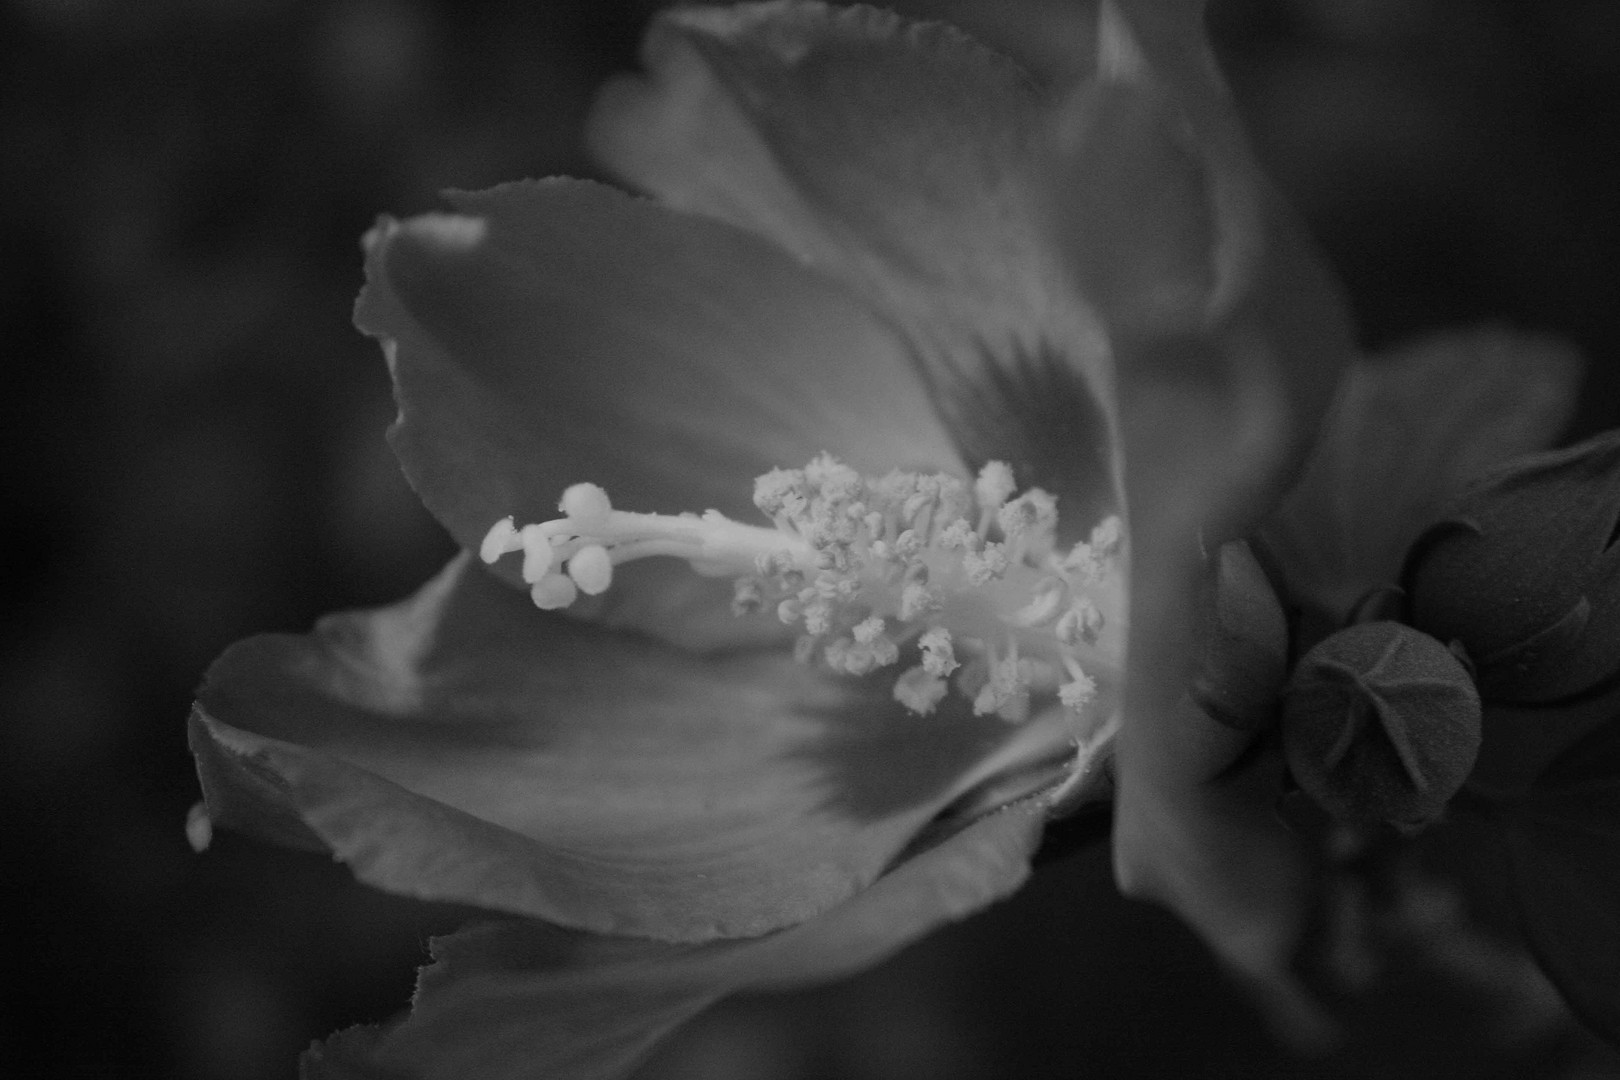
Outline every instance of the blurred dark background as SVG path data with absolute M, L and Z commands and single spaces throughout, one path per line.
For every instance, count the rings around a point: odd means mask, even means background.
M 321 611 L 396 599 L 437 568 L 451 547 L 404 486 L 380 437 L 392 413 L 381 356 L 348 322 L 360 275 L 358 239 L 377 213 L 429 210 L 437 190 L 554 173 L 589 174 L 580 127 L 593 87 L 633 58 L 652 0 L 0 0 L 0 340 L 8 384 L 0 433 L 0 516 L 11 553 L 0 589 L 0 797 L 9 963 L 0 1022 L 0 1063 L 11 1075 L 165 1077 L 189 1080 L 285 1078 L 310 1038 L 402 1007 L 427 936 L 452 919 L 360 888 L 336 865 L 222 836 L 204 857 L 191 854 L 182 827 L 197 790 L 182 731 L 192 686 L 218 650 L 253 631 L 305 629 Z M 1593 361 L 1576 435 L 1620 423 L 1620 5 L 1610 0 L 1215 0 L 1212 24 L 1261 157 L 1304 213 L 1349 286 L 1367 346 L 1485 318 L 1567 336 Z M 1051 863 L 1023 896 L 840 988 L 733 1003 L 698 1024 L 647 1067 L 646 1077 L 780 1077 L 1611 1075 L 1616 1059 L 1576 1037 L 1526 1062 L 1487 1058 L 1420 997 L 1376 1034 L 1384 1048 L 1305 1063 L 1277 1050 L 1239 992 L 1170 918 L 1115 896 L 1102 847 Z M 938 0 L 897 6 L 954 19 L 1037 65 L 1060 65 L 1069 6 L 1056 0 Z

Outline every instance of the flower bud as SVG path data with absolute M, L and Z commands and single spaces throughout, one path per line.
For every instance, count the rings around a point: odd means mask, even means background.
M 1298 662 L 1284 695 L 1282 715 L 1284 751 L 1299 785 L 1336 818 L 1359 823 L 1387 822 L 1399 825 L 1419 825 L 1436 818 L 1472 769 L 1481 742 L 1481 708 L 1478 694 L 1464 665 L 1438 640 L 1399 623 L 1380 621 L 1353 625 L 1323 640 Z
M 1207 714 L 1230 727 L 1253 731 L 1269 726 L 1276 719 L 1278 698 L 1286 676 L 1288 629 L 1281 603 L 1246 541 L 1238 540 L 1221 545 L 1207 569 L 1197 600 L 1197 622 L 1195 637 L 1200 658 L 1188 692 Z
M 1410 552 L 1405 576 L 1412 624 L 1442 641 L 1460 641 L 1475 669 L 1481 694 L 1489 702 L 1505 704 L 1550 704 L 1591 691 L 1620 672 L 1620 432 L 1612 432 L 1574 447 L 1518 459 L 1475 485 L 1458 498 L 1445 521 L 1427 531 Z

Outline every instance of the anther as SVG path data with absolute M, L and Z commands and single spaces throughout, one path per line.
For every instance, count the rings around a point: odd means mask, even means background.
M 1065 658 L 1064 664 L 1070 680 L 1058 687 L 1059 698 L 1063 705 L 1073 711 L 1079 712 L 1096 697 L 1097 685 L 1094 679 L 1080 667 L 1078 663 L 1069 658 Z
M 948 691 L 948 685 L 944 679 L 927 671 L 920 665 L 907 670 L 896 680 L 893 690 L 894 698 L 915 715 L 924 716 L 931 714 Z
M 530 524 L 523 527 L 518 534 L 524 555 L 522 570 L 524 582 L 533 584 L 545 577 L 552 565 L 554 558 L 554 552 L 550 538 L 539 525 Z M 486 536 L 486 547 L 489 540 Z
M 1033 627 L 1047 624 L 1058 616 L 1064 600 L 1066 590 L 1060 579 L 1049 577 L 1040 582 L 1036 587 L 1030 602 L 1009 616 L 1008 621 L 1014 625 L 1025 627 Z
M 733 578 L 732 610 L 740 616 L 769 611 L 800 633 L 793 654 L 842 674 L 862 676 L 910 659 L 892 686 L 895 699 L 920 716 L 932 712 L 947 693 L 958 693 L 975 713 L 1018 722 L 1036 709 L 1090 710 L 1099 692 L 1092 674 L 1115 679 L 1114 644 L 1124 627 L 1112 627 L 1106 648 L 1100 641 L 1105 606 L 1113 619 L 1121 577 L 1119 520 L 1110 517 L 1070 550 L 1055 551 L 1057 500 L 1036 487 L 1017 495 L 1012 470 L 998 461 L 985 464 L 972 484 L 946 473 L 893 472 L 869 479 L 823 453 L 801 469 L 775 469 L 755 479 L 754 501 L 771 526 L 745 525 L 717 513 L 666 515 L 617 511 L 601 486 L 579 483 L 563 491 L 559 519 L 520 527 L 510 517 L 494 523 L 478 551 L 487 562 L 521 550 L 523 576 L 538 607 L 555 610 L 612 587 L 617 564 L 652 556 L 680 557 L 701 574 Z
M 583 533 L 596 532 L 606 525 L 612 506 L 608 496 L 604 489 L 593 483 L 577 483 L 566 489 L 559 503 L 559 510 Z
M 530 591 L 531 599 L 537 607 L 543 610 L 556 610 L 570 606 L 578 598 L 578 588 L 570 578 L 563 575 L 554 574 L 543 577 L 533 584 Z
M 992 461 L 986 463 L 981 469 L 974 485 L 975 497 L 981 509 L 993 513 L 1003 505 L 1016 489 L 1016 485 L 1011 468 L 1003 462 Z
M 568 575 L 584 594 L 593 596 L 603 593 L 610 586 L 613 574 L 611 558 L 605 548 L 597 544 L 584 546 L 570 558 L 567 565 Z
M 933 627 L 922 634 L 918 643 L 922 658 L 922 666 L 929 673 L 940 677 L 948 676 L 960 666 L 955 657 L 950 631 L 943 627 Z
M 513 517 L 509 516 L 497 522 L 485 537 L 480 548 L 480 559 L 487 564 L 493 564 L 504 554 L 517 549 L 518 530 L 515 525 Z
M 871 616 L 856 625 L 852 630 L 852 634 L 856 642 L 863 644 L 870 644 L 884 632 L 884 622 L 882 618 L 877 616 Z
M 1007 720 L 1014 722 L 1022 720 L 1027 712 L 1029 678 L 1026 664 L 1019 660 L 1015 647 L 1004 657 L 990 657 L 987 680 L 975 696 L 973 709 L 976 715 L 996 714 Z
M 758 578 L 749 576 L 737 579 L 734 585 L 732 608 L 733 614 L 739 616 L 751 615 L 761 610 L 764 605 L 764 595 L 762 583 Z
M 899 618 L 904 622 L 911 622 L 938 611 L 943 607 L 937 594 L 926 585 L 920 582 L 909 582 L 902 588 L 898 612 Z
M 1103 614 L 1089 597 L 1082 596 L 1066 611 L 1059 618 L 1052 631 L 1061 643 L 1071 647 L 1084 643 L 1089 645 L 1096 642 L 1104 624 Z

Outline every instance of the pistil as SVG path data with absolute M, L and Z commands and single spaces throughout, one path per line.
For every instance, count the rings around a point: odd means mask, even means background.
M 523 576 L 537 607 L 566 608 L 581 594 L 596 596 L 612 586 L 614 566 L 654 555 L 681 558 L 698 573 L 735 579 L 733 610 L 742 617 L 767 611 L 803 632 L 794 653 L 847 676 L 863 676 L 913 658 L 894 683 L 894 697 L 915 714 L 928 715 L 944 700 L 953 681 L 974 712 L 1020 722 L 1036 706 L 1054 705 L 1079 715 L 1093 708 L 1101 686 L 1117 687 L 1123 646 L 1123 538 L 1117 517 L 1103 520 L 1082 543 L 1058 550 L 1056 499 L 1038 488 L 1019 493 L 1010 467 L 988 462 L 971 486 L 950 474 L 895 471 L 877 479 L 864 477 L 826 454 L 801 469 L 775 469 L 755 480 L 754 502 L 771 526 L 742 524 L 712 510 L 700 514 L 660 515 L 617 511 L 603 489 L 587 482 L 567 488 L 559 504 L 561 518 L 520 526 L 510 517 L 494 523 L 479 550 L 487 564 L 521 551 Z

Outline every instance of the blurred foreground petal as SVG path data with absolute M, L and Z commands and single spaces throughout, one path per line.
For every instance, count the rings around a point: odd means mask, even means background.
M 1138 751 L 1154 753 L 1154 773 L 1146 780 L 1163 798 L 1132 802 L 1130 814 L 1115 814 L 1116 871 L 1126 892 L 1165 902 L 1205 937 L 1218 954 L 1241 972 L 1259 978 L 1274 977 L 1289 964 L 1302 926 L 1309 893 L 1307 849 L 1276 816 L 1274 805 L 1285 767 L 1280 755 L 1271 753 L 1237 762 L 1252 736 L 1220 724 L 1185 698 L 1156 723 L 1140 725 Z
M 1255 735 L 1224 726 L 1186 699 L 1195 649 L 1193 600 L 1207 552 L 1250 529 L 1290 478 L 1353 350 L 1343 296 L 1303 231 L 1257 171 L 1204 39 L 1198 3 L 1100 5 L 1098 84 L 1080 87 L 1068 106 L 1073 148 L 1067 164 L 1076 191 L 1105 193 L 1125 206 L 1132 191 L 1147 191 L 1159 211 L 1111 215 L 1096 195 L 1077 203 L 1066 220 L 1076 274 L 1094 285 L 1113 336 L 1132 562 L 1127 713 L 1118 746 L 1114 869 L 1124 892 L 1168 905 L 1206 937 L 1219 956 L 1282 1000 L 1294 993 L 1285 974 L 1305 912 L 1309 866 L 1302 849 L 1274 817 L 1270 801 L 1283 770 L 1275 756 L 1249 753 Z M 1149 271 L 1135 279 L 1111 277 L 1108 251 L 1154 252 Z M 1128 122 L 1132 116 L 1158 117 L 1155 123 Z

